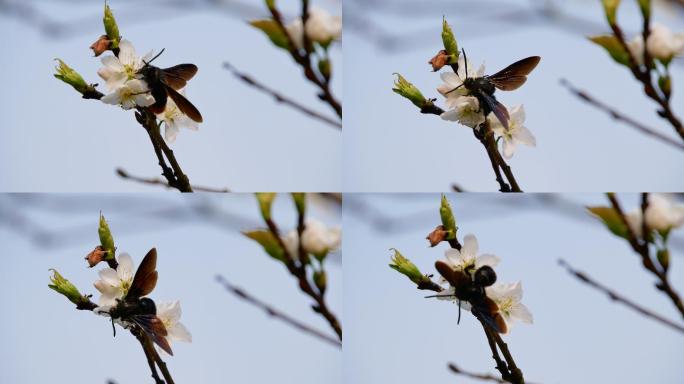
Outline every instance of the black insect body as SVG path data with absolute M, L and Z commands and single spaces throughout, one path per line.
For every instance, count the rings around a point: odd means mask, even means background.
M 126 324 L 133 324 L 139 327 L 160 347 L 169 354 L 173 355 L 170 345 L 166 338 L 168 333 L 162 321 L 156 315 L 156 306 L 153 300 L 144 296 L 148 295 L 155 287 L 158 277 L 158 273 L 156 270 L 156 262 L 157 256 L 156 249 L 152 248 L 144 258 L 136 272 L 132 283 L 126 295 L 123 299 L 117 300 L 117 304 L 109 310 L 109 314 L 113 321 L 117 319 Z
M 461 85 L 447 92 L 447 94 L 456 90 L 462 86 L 467 89 L 469 94 L 477 98 L 485 117 L 491 113 L 493 113 L 506 129 L 510 128 L 508 122 L 510 118 L 508 111 L 505 106 L 497 101 L 494 95 L 496 89 L 504 91 L 509 91 L 517 89 L 525 83 L 527 79 L 527 75 L 537 66 L 541 59 L 539 56 L 532 56 L 518 61 L 492 75 L 487 75 L 480 77 L 468 77 L 468 66 L 465 51 L 463 51 L 465 66 L 465 70 L 466 78 Z
M 178 91 L 186 86 L 187 82 L 197 73 L 198 69 L 196 65 L 192 64 L 181 64 L 171 67 L 162 69 L 149 64 L 163 52 L 161 52 L 143 66 L 138 73 L 147 84 L 156 102 L 148 107 L 153 113 L 158 114 L 163 112 L 166 106 L 168 96 L 172 99 L 181 111 L 195 122 L 202 122 L 203 120 L 199 110 Z
M 471 275 L 470 270 L 456 270 L 444 261 L 437 261 L 435 264 L 436 269 L 454 289 L 454 296 L 459 302 L 459 323 L 460 321 L 460 307 L 461 301 L 468 302 L 471 306 L 471 312 L 477 317 L 482 320 L 498 333 L 507 333 L 508 328 L 497 304 L 490 298 L 486 294 L 485 287 L 490 286 L 496 282 L 496 273 L 490 266 L 483 266 L 479 268 Z M 436 295 L 440 297 L 444 297 L 444 295 Z

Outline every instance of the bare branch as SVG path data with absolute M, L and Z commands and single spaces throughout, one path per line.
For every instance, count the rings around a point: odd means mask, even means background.
M 256 89 L 272 96 L 276 101 L 289 106 L 313 118 L 324 122 L 338 129 L 342 130 L 342 123 L 324 115 L 290 98 L 285 96 L 273 89 L 268 87 L 247 74 L 240 71 L 229 63 L 228 62 L 224 62 L 223 66 L 237 78 Z
M 221 275 L 217 275 L 216 279 L 218 283 L 222 284 L 224 288 L 235 295 L 239 298 L 262 309 L 269 315 L 288 324 L 301 331 L 328 343 L 340 348 L 342 347 L 342 343 L 338 340 L 284 313 L 270 305 L 256 298 L 242 289 L 230 283 Z
M 612 107 L 607 105 L 585 91 L 574 87 L 567 79 L 561 79 L 561 85 L 568 89 L 572 93 L 584 101 L 609 114 L 616 120 L 621 121 L 635 129 L 645 134 L 653 137 L 667 144 L 675 147 L 681 150 L 684 150 L 684 143 L 675 140 L 659 132 L 655 129 L 645 125 L 623 114 L 623 113 Z
M 676 323 L 658 314 L 635 303 L 622 295 L 599 283 L 584 273 L 573 268 L 564 260 L 560 258 L 559 264 L 567 270 L 571 274 L 584 283 L 608 295 L 610 299 L 626 306 L 649 318 L 678 331 L 684 333 L 684 326 Z
M 153 185 L 160 185 L 170 189 L 174 188 L 165 181 L 159 178 L 147 178 L 136 176 L 130 174 L 122 168 L 116 168 L 116 174 L 122 178 L 134 181 L 139 183 Z M 219 193 L 228 193 L 231 191 L 227 188 L 216 188 L 192 185 L 191 188 L 196 191 L 208 192 Z

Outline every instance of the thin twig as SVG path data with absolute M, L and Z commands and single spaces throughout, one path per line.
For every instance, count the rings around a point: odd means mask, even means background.
M 217 275 L 216 280 L 227 290 L 247 302 L 254 305 L 259 308 L 263 309 L 267 314 L 288 324 L 301 331 L 328 343 L 340 348 L 342 347 L 342 343 L 337 339 L 330 336 L 314 328 L 305 324 L 298 320 L 284 313 L 270 305 L 256 298 L 242 289 L 230 283 L 222 275 Z
M 684 143 L 675 140 L 657 131 L 653 128 L 647 126 L 627 116 L 621 112 L 597 99 L 586 92 L 573 86 L 567 79 L 561 79 L 560 83 L 572 93 L 584 101 L 609 114 L 616 120 L 621 121 L 635 129 L 645 134 L 653 137 L 669 145 L 674 146 L 680 150 L 684 150 Z
M 338 129 L 342 130 L 342 123 L 324 115 L 286 96 L 256 80 L 251 76 L 238 70 L 229 63 L 228 62 L 224 62 L 223 66 L 237 78 L 256 89 L 272 96 L 276 101 L 289 106 L 313 118 L 324 122 Z
M 584 273 L 575 269 L 564 260 L 562 258 L 557 262 L 571 274 L 584 283 L 603 292 L 609 296 L 611 300 L 615 301 L 624 305 L 653 320 L 657 321 L 664 325 L 683 333 L 684 333 L 684 326 L 676 323 L 634 302 L 613 290 L 596 281 Z
M 663 292 L 668 296 L 684 319 L 684 303 L 679 295 L 670 284 L 667 272 L 659 269 L 655 264 L 650 256 L 649 245 L 648 241 L 644 240 L 641 244 L 628 222 L 627 218 L 618 201 L 614 193 L 608 193 L 607 195 L 614 209 L 620 218 L 627 231 L 628 240 L 634 251 L 639 254 L 642 260 L 642 265 L 650 272 L 657 277 L 659 281 L 655 285 L 657 289 Z M 646 207 L 643 205 L 643 201 L 647 201 L 648 196 L 642 195 L 642 214 Z M 643 232 L 644 237 L 650 236 L 649 230 Z M 645 223 L 645 214 L 643 218 Z
M 453 363 L 448 363 L 448 367 L 453 373 L 465 376 L 469 378 L 476 379 L 484 381 L 491 381 L 499 383 L 507 383 L 509 382 L 489 374 L 482 374 L 474 373 L 462 370 Z
M 121 168 L 117 168 L 115 172 L 120 178 L 131 180 L 139 183 L 153 185 L 160 185 L 170 189 L 175 188 L 171 186 L 167 182 L 159 178 L 146 178 L 129 174 L 128 172 Z M 228 193 L 231 191 L 227 188 L 222 188 L 224 189 L 208 187 L 192 185 L 192 189 L 195 191 L 209 192 L 218 193 Z

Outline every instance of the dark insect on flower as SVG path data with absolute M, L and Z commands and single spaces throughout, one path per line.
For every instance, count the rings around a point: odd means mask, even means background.
M 158 114 L 163 112 L 167 103 L 167 96 L 171 98 L 182 112 L 194 121 L 199 123 L 203 121 L 202 117 L 198 109 L 180 93 L 178 91 L 186 86 L 187 82 L 197 73 L 198 69 L 196 65 L 192 64 L 181 64 L 171 67 L 162 69 L 149 64 L 164 52 L 163 48 L 162 51 L 145 64 L 138 72 L 147 83 L 151 94 L 155 99 L 155 103 L 148 107 L 153 113 Z
M 156 306 L 153 300 L 144 296 L 148 295 L 155 287 L 158 277 L 158 273 L 156 269 L 157 252 L 153 247 L 147 254 L 138 268 L 136 272 L 130 288 L 123 299 L 117 299 L 117 304 L 109 310 L 109 314 L 112 320 L 112 327 L 115 319 L 119 319 L 124 323 L 137 325 L 160 347 L 169 354 L 173 355 L 170 345 L 166 338 L 168 333 L 162 321 L 156 315 Z
M 466 78 L 462 84 L 446 93 L 450 93 L 458 89 L 462 86 L 466 88 L 470 94 L 478 99 L 480 106 L 484 113 L 485 117 L 492 111 L 505 129 L 509 128 L 508 121 L 510 118 L 508 111 L 505 106 L 498 102 L 494 96 L 495 90 L 510 91 L 517 89 L 525 83 L 527 79 L 527 75 L 537 66 L 541 59 L 539 56 L 532 56 L 518 61 L 492 75 L 487 75 L 480 77 L 468 77 L 468 66 L 467 59 L 464 49 L 463 52 Z
M 460 322 L 461 301 L 465 301 L 471 304 L 471 311 L 475 316 L 483 321 L 498 333 L 507 333 L 508 329 L 507 325 L 501 313 L 497 304 L 490 298 L 486 296 L 485 288 L 494 284 L 497 278 L 494 270 L 488 266 L 483 266 L 479 268 L 471 275 L 468 269 L 473 267 L 469 267 L 465 270 L 456 270 L 447 263 L 443 261 L 438 261 L 434 264 L 437 270 L 449 283 L 454 289 L 454 297 L 459 301 L 459 317 L 458 321 Z M 447 297 L 451 295 L 436 295 L 430 297 Z

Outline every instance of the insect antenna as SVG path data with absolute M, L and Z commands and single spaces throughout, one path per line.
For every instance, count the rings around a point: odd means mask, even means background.
M 162 50 L 150 60 L 149 61 L 141 60 L 146 64 L 144 65 L 149 65 L 150 63 L 156 59 L 164 52 L 165 48 L 162 48 Z
M 117 336 L 116 335 L 116 330 L 114 322 L 114 318 L 110 318 L 111 320 L 112 327 L 113 331 L 113 337 Z
M 461 301 L 459 298 L 458 303 L 458 315 L 457 324 L 460 324 L 461 314 Z
M 468 63 L 467 56 L 464 49 L 462 47 L 462 52 L 464 57 L 465 69 L 465 76 L 467 80 L 468 78 Z

